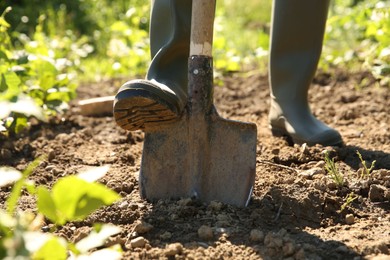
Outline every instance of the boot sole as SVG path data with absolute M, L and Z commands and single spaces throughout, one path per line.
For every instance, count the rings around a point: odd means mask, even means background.
M 129 131 L 142 130 L 146 132 L 152 132 L 157 130 L 167 124 L 177 121 L 179 117 L 177 113 L 172 109 L 162 100 L 149 92 L 140 90 L 134 91 L 125 91 L 117 94 L 114 104 L 114 117 L 117 125 L 124 129 Z

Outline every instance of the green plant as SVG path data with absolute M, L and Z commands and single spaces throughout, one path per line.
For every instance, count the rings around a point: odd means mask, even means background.
M 33 106 L 24 106 L 15 99 L 20 93 L 19 87 L 21 84 L 21 80 L 15 69 L 13 69 L 15 64 L 13 63 L 12 58 L 14 47 L 12 43 L 11 38 L 8 32 L 10 25 L 5 19 L 5 15 L 11 11 L 11 8 L 6 8 L 0 16 L 0 88 L 0 132 L 7 131 L 7 128 L 12 128 L 18 131 L 26 124 L 26 118 L 13 118 L 8 116 L 12 113 L 20 113 L 22 109 L 28 107 L 26 110 L 35 111 L 38 118 L 41 114 L 40 111 L 36 109 L 31 109 Z
M 214 65 L 218 73 L 244 71 L 255 68 L 265 69 L 265 65 L 267 61 L 269 42 L 269 26 L 272 1 L 268 0 L 234 1 L 229 0 L 227 1 L 217 1 L 217 7 L 214 28 L 214 36 L 213 51 Z
M 105 45 L 102 51 L 97 50 L 96 55 L 93 55 L 81 63 L 82 68 L 87 72 L 85 78 L 92 78 L 96 79 L 96 74 L 100 77 L 116 77 L 125 75 L 138 76 L 144 75 L 150 61 L 150 55 L 149 38 L 147 30 L 141 24 L 146 24 L 149 20 L 142 16 L 145 13 L 149 13 L 146 8 L 148 6 L 145 2 L 140 8 L 133 7 L 128 10 L 122 20 L 118 20 L 106 25 L 105 35 L 100 37 L 104 37 Z M 101 65 L 96 66 L 97 62 Z
M 361 153 L 357 150 L 356 152 L 360 160 L 363 167 L 363 168 L 359 177 L 362 178 L 369 178 L 375 166 L 376 160 L 374 160 L 369 168 L 368 167 L 365 160 L 363 160 Z
M 51 193 L 43 186 L 36 187 L 28 178 L 41 159 L 33 161 L 23 173 L 11 168 L 0 167 L 0 185 L 5 186 L 15 182 L 10 195 L 6 200 L 7 212 L 0 210 L 0 259 L 67 259 L 69 253 L 75 256 L 99 255 L 101 253 L 109 254 L 109 259 L 118 259 L 122 256 L 118 245 L 106 249 L 94 250 L 104 245 L 107 238 L 120 232 L 120 228 L 113 225 L 103 224 L 95 224 L 90 234 L 75 244 L 69 242 L 51 233 L 43 233 L 40 229 L 45 217 L 57 225 L 62 225 L 69 221 L 81 221 L 89 214 L 102 206 L 111 204 L 119 199 L 119 195 L 104 186 L 93 181 L 101 177 L 108 171 L 108 167 L 102 167 L 74 176 L 65 177 L 54 184 Z M 30 212 L 22 212 L 16 211 L 16 205 L 24 187 L 30 195 L 37 195 L 37 215 Z M 93 248 L 94 252 L 90 253 Z
M 329 157 L 329 153 L 330 152 L 326 151 L 324 161 L 325 159 L 325 168 L 331 178 L 338 187 L 342 187 L 344 184 L 344 177 L 342 173 L 339 170 L 337 166 L 334 161 L 334 158 L 330 159 Z
M 75 176 L 70 176 L 61 179 L 54 185 L 51 192 L 46 188 L 42 186 L 38 187 L 37 192 L 38 201 L 37 202 L 38 210 L 53 222 L 59 225 L 62 225 L 69 221 L 77 221 L 83 219 L 102 205 L 110 205 L 118 199 L 118 195 L 101 184 L 88 182 Z
M 86 38 L 81 36 L 78 40 L 74 35 L 70 34 L 60 38 L 60 36 L 49 38 L 45 35 L 43 28 L 47 20 L 45 16 L 41 16 L 35 32 L 30 39 L 27 35 L 14 33 L 14 42 L 8 30 L 10 26 L 5 19 L 6 13 L 10 12 L 12 8 L 7 8 L 0 17 L 0 40 L 5 43 L 0 45 L 0 131 L 7 133 L 18 133 L 28 125 L 28 118 L 32 116 L 44 121 L 49 116 L 65 110 L 69 101 L 76 97 L 76 85 L 74 81 L 76 70 L 81 58 L 87 56 L 91 50 L 86 42 Z
M 21 195 L 23 189 L 26 188 L 31 194 L 35 194 L 35 187 L 33 183 L 27 180 L 28 177 L 39 164 L 43 158 L 38 158 L 28 165 L 28 166 L 22 173 L 14 169 L 10 168 L 1 167 L 1 178 L 4 180 L 0 182 L 7 185 L 15 181 L 14 186 L 9 196 L 6 201 L 7 211 L 9 215 L 14 215 L 17 203 Z
M 389 85 L 390 67 L 390 2 L 386 1 L 366 0 L 361 1 L 343 0 L 336 0 L 331 7 L 330 15 L 328 20 L 323 53 L 323 58 L 319 67 L 327 69 L 329 65 L 338 67 L 342 66 L 356 70 L 369 70 L 382 86 Z
M 358 196 L 352 192 L 350 193 L 346 196 L 344 200 L 346 201 L 342 204 L 342 205 L 340 209 L 340 212 L 343 212 L 352 202 L 358 198 Z

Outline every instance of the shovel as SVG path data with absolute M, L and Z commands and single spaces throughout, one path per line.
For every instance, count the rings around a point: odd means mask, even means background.
M 242 207 L 247 205 L 250 199 L 255 179 L 257 130 L 255 124 L 229 120 L 221 118 L 213 104 L 213 77 L 212 44 L 213 28 L 216 0 L 193 0 L 192 7 L 192 20 L 190 54 L 188 65 L 188 77 L 189 85 L 188 102 L 183 115 L 180 120 L 170 124 L 159 131 L 146 134 L 144 143 L 139 180 L 141 197 L 151 200 L 165 199 L 194 198 L 204 202 L 219 201 L 223 203 Z

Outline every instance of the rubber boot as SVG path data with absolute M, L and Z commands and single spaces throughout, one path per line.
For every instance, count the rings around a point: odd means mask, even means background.
M 308 104 L 308 90 L 316 71 L 321 52 L 329 4 L 329 0 L 274 0 L 273 4 L 270 46 L 269 76 L 271 92 L 271 104 L 269 116 L 269 123 L 273 134 L 278 136 L 283 135 L 289 136 L 293 142 L 299 144 L 306 143 L 310 145 L 320 144 L 326 146 L 339 146 L 343 143 L 340 133 L 327 126 L 313 115 Z
M 181 116 L 187 101 L 187 77 L 190 40 L 192 0 L 157 0 L 152 2 L 150 29 L 150 44 L 152 60 L 145 80 L 135 80 L 125 83 L 119 90 L 114 101 L 114 117 L 118 125 L 124 129 L 132 131 L 140 129 L 146 132 L 150 132 L 160 128 L 165 124 L 177 120 Z

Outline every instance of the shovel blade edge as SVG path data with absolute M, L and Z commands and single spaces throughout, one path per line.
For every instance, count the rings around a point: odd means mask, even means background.
M 248 204 L 254 186 L 256 171 L 256 156 L 257 134 L 257 129 L 255 124 L 225 119 L 217 116 L 213 118 L 209 131 L 210 157 L 209 161 L 210 165 L 209 173 L 202 179 L 202 189 L 201 198 L 203 195 L 205 201 L 217 200 L 225 203 L 242 207 Z

